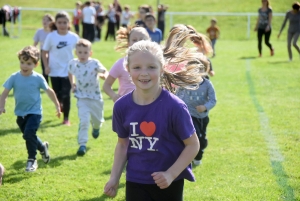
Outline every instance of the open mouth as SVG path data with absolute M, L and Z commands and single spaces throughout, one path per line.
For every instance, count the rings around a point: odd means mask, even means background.
M 145 84 L 150 82 L 150 80 L 148 79 L 141 79 L 138 81 Z

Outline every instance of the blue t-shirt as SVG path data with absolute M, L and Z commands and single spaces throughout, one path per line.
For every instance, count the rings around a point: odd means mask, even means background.
M 114 105 L 112 126 L 113 126 L 113 131 L 117 133 L 119 138 L 129 138 L 129 143 L 127 153 L 126 180 L 129 181 L 144 184 L 155 184 L 155 183 L 151 174 L 154 172 L 165 171 L 173 165 L 185 147 L 183 140 L 191 137 L 195 130 L 189 113 L 187 107 L 182 100 L 165 90 L 162 91 L 158 98 L 153 102 L 147 105 L 139 105 L 134 102 L 132 98 L 132 92 L 125 95 L 118 100 Z M 175 180 L 182 179 L 184 178 L 190 181 L 195 181 L 195 180 L 190 163 Z
M 160 44 L 160 43 L 162 39 L 162 33 L 160 29 L 156 28 L 155 27 L 155 31 L 153 33 L 150 29 L 146 28 L 151 39 L 153 41 L 159 44 Z
M 42 75 L 38 73 L 33 71 L 31 75 L 29 76 L 24 76 L 19 72 L 12 74 L 9 78 L 2 86 L 8 90 L 14 89 L 13 90 L 13 92 L 15 100 L 15 115 L 20 116 L 25 116 L 28 114 L 37 114 L 41 115 L 42 113 L 40 90 L 41 89 L 47 90 L 49 87 L 46 81 Z

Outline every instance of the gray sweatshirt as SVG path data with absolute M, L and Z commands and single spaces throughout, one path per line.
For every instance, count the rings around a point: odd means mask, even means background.
M 191 116 L 198 118 L 203 118 L 207 116 L 208 116 L 209 110 L 211 110 L 216 104 L 216 97 L 214 88 L 210 80 L 204 79 L 203 78 L 203 82 L 199 84 L 199 88 L 196 90 L 189 90 L 181 87 L 177 90 L 176 94 L 179 98 L 183 100 L 187 106 Z M 200 114 L 195 107 L 199 105 L 203 105 L 208 109 Z
M 300 32 L 300 12 L 293 14 L 292 11 L 288 11 L 286 14 L 284 21 L 281 27 L 280 32 L 281 33 L 285 26 L 288 19 L 289 19 L 289 25 L 288 32 L 295 33 Z

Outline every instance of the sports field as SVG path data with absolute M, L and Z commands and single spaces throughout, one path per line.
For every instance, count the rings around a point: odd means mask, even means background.
M 194 168 L 197 181 L 192 183 L 185 181 L 184 200 L 189 201 L 203 200 L 208 201 L 251 201 L 255 200 L 273 201 L 277 200 L 300 201 L 300 58 L 293 49 L 294 61 L 289 63 L 286 45 L 286 28 L 280 39 L 276 37 L 284 17 L 274 17 L 274 27 L 271 42 L 275 49 L 275 54 L 272 58 L 267 47 L 263 45 L 263 57 L 258 59 L 257 43 L 253 27 L 255 18 L 252 17 L 251 38 L 245 39 L 246 29 L 235 32 L 237 26 L 246 27 L 246 18 L 220 17 L 219 24 L 221 36 L 216 45 L 217 56 L 211 60 L 216 74 L 211 80 L 215 88 L 218 101 L 216 106 L 210 113 L 210 122 L 208 126 L 208 136 L 209 144 L 204 155 L 202 165 Z M 38 154 L 39 167 L 35 173 L 24 173 L 27 155 L 24 141 L 15 121 L 13 96 L 11 92 L 6 105 L 6 113 L 0 116 L 0 161 L 6 168 L 6 174 L 4 178 L 4 185 L 0 187 L 0 199 L 5 201 L 69 200 L 93 201 L 112 200 L 102 193 L 109 176 L 117 137 L 111 128 L 113 101 L 104 94 L 105 121 L 100 136 L 96 141 L 90 134 L 87 146 L 88 150 L 84 157 L 77 157 L 76 152 L 78 148 L 77 141 L 78 120 L 77 116 L 76 99 L 72 98 L 70 120 L 72 125 L 69 127 L 61 125 L 62 120 L 55 117 L 55 107 L 45 93 L 43 93 L 43 119 L 38 134 L 42 140 L 47 140 L 50 144 L 51 163 L 45 165 Z M 19 70 L 19 63 L 16 53 L 25 46 L 33 43 L 32 39 L 36 29 L 41 27 L 41 20 L 44 12 L 27 11 L 23 13 L 23 26 L 21 38 L 8 38 L 0 35 L 0 80 L 1 86 L 11 74 Z M 235 0 L 191 0 L 187 1 L 171 0 L 160 3 L 170 4 L 170 11 L 256 12 L 260 5 L 260 1 L 239 2 Z M 93 57 L 97 58 L 109 69 L 121 55 L 113 50 L 115 43 L 102 41 L 93 44 Z M 26 7 L 73 8 L 73 1 L 41 1 L 34 4 L 29 1 L 16 0 L 9 4 Z M 202 33 L 209 24 L 210 17 L 198 17 L 185 16 L 177 19 L 179 23 L 193 24 Z M 274 12 L 286 12 L 294 1 L 286 0 L 271 1 Z M 123 201 L 125 193 L 125 173 L 121 177 L 118 195 L 113 200 Z M 144 2 L 139 0 L 129 0 L 125 2 L 132 6 L 132 10 Z M 229 5 L 225 11 L 220 2 L 224 5 Z M 41 72 L 40 65 L 35 70 Z M 0 0 L 0 5 L 4 5 L 4 1 Z M 155 5 L 156 1 L 147 1 Z M 115 91 L 118 87 L 116 81 Z

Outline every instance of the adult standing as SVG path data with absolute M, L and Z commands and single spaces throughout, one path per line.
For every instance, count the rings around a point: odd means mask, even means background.
M 115 15 L 116 20 L 115 27 L 116 25 L 116 30 L 118 30 L 120 26 L 121 16 L 122 12 L 122 8 L 118 0 L 114 0 L 113 6 L 114 6 L 116 14 Z
M 297 46 L 297 41 L 299 37 L 300 33 L 300 4 L 299 2 L 295 2 L 292 6 L 292 10 L 291 10 L 287 12 L 283 23 L 281 27 L 280 31 L 278 35 L 278 39 L 280 37 L 281 33 L 284 28 L 286 24 L 287 20 L 289 20 L 289 26 L 288 30 L 287 43 L 289 58 L 290 61 L 292 61 L 292 52 L 291 45 L 293 41 L 293 45 L 300 55 L 300 49 L 298 45 Z
M 168 6 L 161 4 L 159 4 L 158 7 L 158 11 L 157 24 L 157 28 L 161 30 L 162 34 L 162 41 L 164 37 L 165 23 L 165 13 L 168 8 Z
M 259 17 L 258 17 L 256 25 L 254 31 L 257 31 L 258 44 L 259 56 L 260 58 L 262 55 L 262 38 L 264 34 L 265 44 L 269 47 L 272 57 L 274 54 L 274 50 L 272 46 L 269 41 L 271 34 L 272 28 L 271 24 L 272 20 L 272 9 L 270 5 L 269 0 L 262 0 L 262 7 L 258 9 Z
M 92 6 L 90 1 L 87 1 L 85 4 L 85 6 L 82 11 L 83 21 L 83 38 L 88 40 L 91 42 L 93 42 L 95 38 L 95 25 L 96 11 L 94 7 Z

